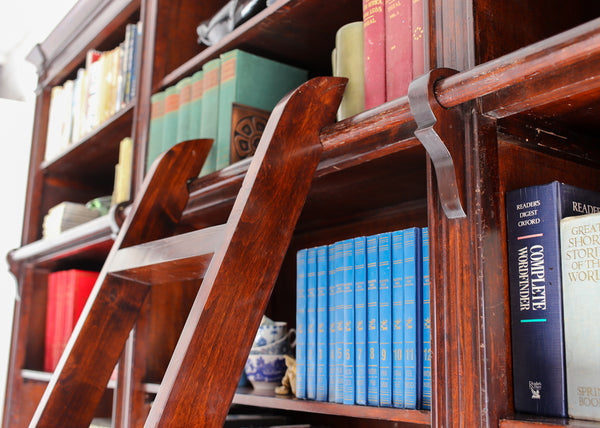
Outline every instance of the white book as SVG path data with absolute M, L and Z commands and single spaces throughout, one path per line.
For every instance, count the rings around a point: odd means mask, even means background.
M 583 215 L 561 219 L 560 231 L 561 235 L 561 255 L 563 295 L 568 414 L 571 418 L 600 420 L 600 213 Z

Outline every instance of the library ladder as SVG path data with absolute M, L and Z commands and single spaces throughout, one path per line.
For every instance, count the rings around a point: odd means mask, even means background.
M 115 241 L 80 319 L 31 421 L 31 427 L 88 427 L 112 372 L 152 285 L 203 279 L 147 420 L 145 426 L 222 426 L 225 419 L 255 334 L 267 304 L 321 156 L 320 129 L 333 121 L 345 87 L 346 79 L 319 77 L 305 83 L 282 100 L 272 113 L 226 223 L 182 234 L 173 234 L 189 199 L 188 181 L 197 176 L 210 148 L 211 140 L 194 140 L 181 143 L 163 154 L 153 165 Z

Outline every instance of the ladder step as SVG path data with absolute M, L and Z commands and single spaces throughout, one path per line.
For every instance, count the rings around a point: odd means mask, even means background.
M 116 253 L 107 273 L 116 276 L 128 279 L 132 281 L 154 285 L 203 278 L 212 258 L 213 253 L 223 241 L 226 225 L 216 226 L 120 249 Z

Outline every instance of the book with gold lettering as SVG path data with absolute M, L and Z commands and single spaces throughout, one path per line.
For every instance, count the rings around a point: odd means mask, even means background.
M 548 416 L 567 417 L 567 408 L 563 330 L 563 309 L 562 302 L 559 230 L 560 219 L 585 214 L 600 209 L 600 194 L 555 181 L 547 184 L 531 186 L 507 192 L 506 197 L 508 261 L 513 377 L 514 405 L 516 411 Z

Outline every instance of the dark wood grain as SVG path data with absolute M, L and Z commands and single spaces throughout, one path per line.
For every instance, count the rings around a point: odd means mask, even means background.
M 307 194 L 322 151 L 318 133 L 324 124 L 333 121 L 345 86 L 345 79 L 333 78 L 315 78 L 303 85 L 276 106 L 270 118 L 228 220 L 225 242 L 216 252 L 193 306 L 147 421 L 146 426 L 182 426 L 192 419 L 198 426 L 219 426 L 223 424 L 253 339 L 265 309 Z
M 212 144 L 212 140 L 192 140 L 180 144 L 166 152 L 154 163 L 141 195 L 136 198 L 132 212 L 127 218 L 116 240 L 79 320 L 32 420 L 30 425 L 40 427 L 73 426 L 88 426 L 101 399 L 107 383 L 142 306 L 149 289 L 146 284 L 111 276 L 108 272 L 111 261 L 120 248 L 125 248 L 167 236 L 173 233 L 188 199 L 187 181 L 191 178 L 197 176 Z

